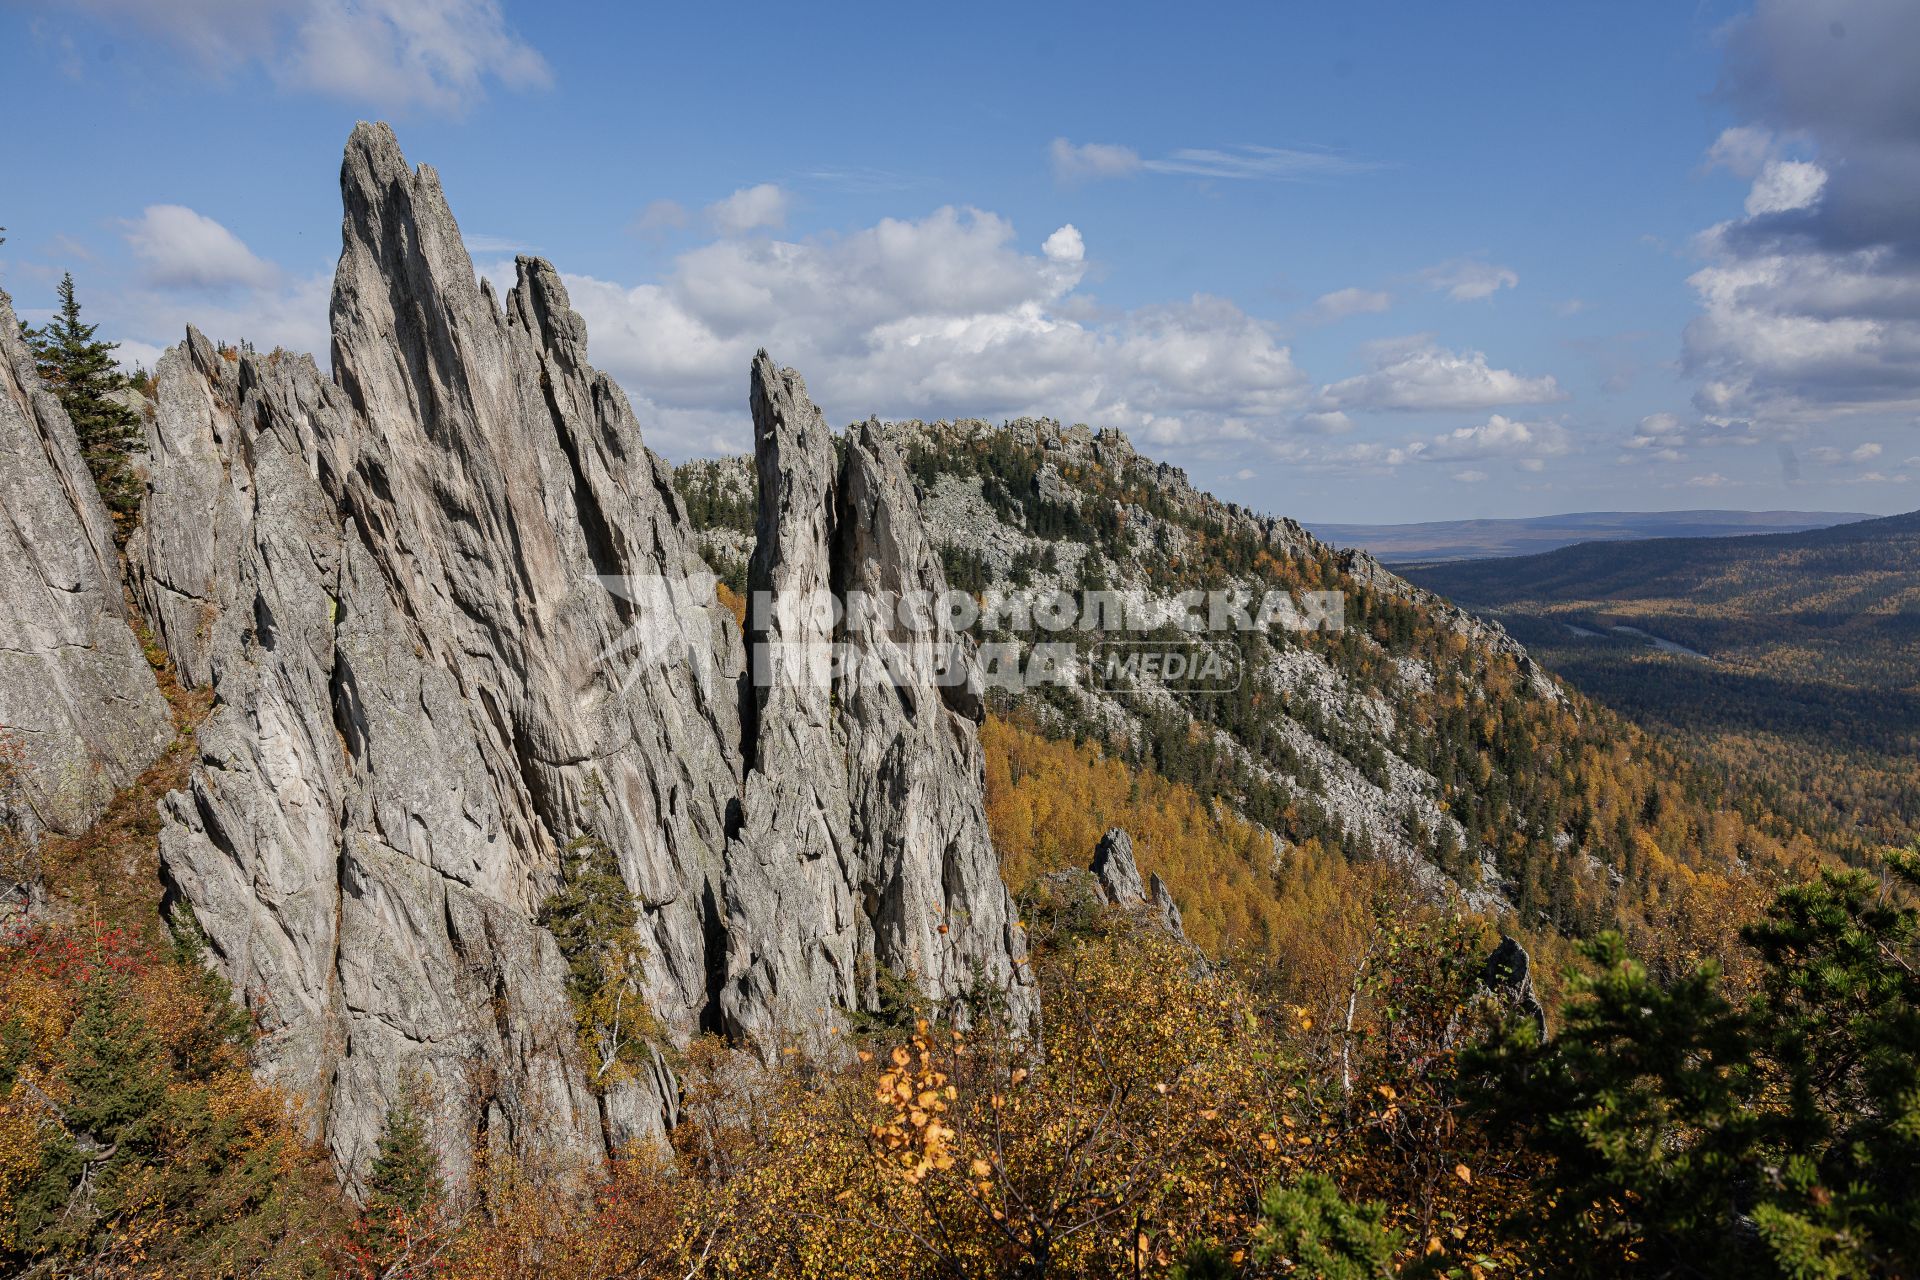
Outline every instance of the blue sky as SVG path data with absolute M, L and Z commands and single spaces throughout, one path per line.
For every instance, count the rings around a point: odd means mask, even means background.
M 70 268 L 92 319 L 146 360 L 193 322 L 219 337 L 324 351 L 327 286 L 338 245 L 337 157 L 354 119 L 390 119 L 410 159 L 437 166 L 481 272 L 510 282 L 514 252 L 538 253 L 559 266 L 592 333 L 592 355 L 635 399 L 649 443 L 674 459 L 746 447 L 746 359 L 760 344 L 801 369 L 831 418 L 1043 415 L 1117 426 L 1221 495 L 1310 520 L 1385 521 L 1611 508 L 1790 507 L 1887 512 L 1920 507 L 1920 139 L 1920 6 L 1896 0 L 1710 3 L 821 6 L 537 6 L 477 0 L 74 0 L 62 5 L 0 0 L 0 70 L 17 122 L 0 137 L 0 285 L 36 320 Z

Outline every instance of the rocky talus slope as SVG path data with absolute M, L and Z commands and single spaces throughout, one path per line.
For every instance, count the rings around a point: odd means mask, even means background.
M 263 1070 L 301 1098 L 350 1184 L 370 1160 L 388 1108 L 415 1080 L 431 1080 L 432 1128 L 450 1178 L 464 1178 L 478 1145 L 594 1158 L 673 1122 L 672 1047 L 717 1030 L 774 1053 L 872 1005 L 883 974 L 943 1001 L 984 979 L 1023 1001 L 1022 942 L 982 816 L 976 707 L 913 680 L 880 692 L 790 679 L 754 690 L 740 627 L 716 599 L 683 507 L 619 388 L 586 362 L 586 332 L 552 266 L 524 257 L 505 300 L 477 278 L 433 169 L 409 167 L 385 125 L 358 126 L 342 164 L 343 245 L 331 302 L 331 375 L 303 356 L 239 354 L 193 332 L 160 360 L 149 437 L 149 496 L 126 562 L 138 608 L 186 683 L 213 691 L 189 786 L 163 802 L 162 875 L 205 932 L 211 957 L 260 1021 Z M 89 780 L 48 822 L 74 830 L 165 742 L 166 713 L 126 615 L 111 539 L 56 407 L 37 393 L 7 316 L 0 477 L 12 547 L 0 583 L 10 633 L 0 656 L 46 674 L 4 682 L 0 721 L 66 745 L 34 759 L 40 776 Z M 945 587 L 897 448 L 878 438 L 853 443 L 843 464 L 797 376 L 761 359 L 751 372 L 761 472 L 769 477 L 761 583 Z M 642 958 L 635 985 L 658 1031 L 649 1069 L 590 1072 L 567 987 L 570 960 L 539 921 L 567 849 L 607 847 L 636 903 Z M 884 658 L 921 640 L 875 627 L 832 637 Z
M 67 414 L 40 381 L 8 296 L 0 292 L 0 724 L 18 744 L 26 765 L 17 798 L 0 797 L 20 811 L 0 814 L 30 839 L 42 832 L 77 834 L 97 818 L 113 795 L 143 770 L 173 736 L 168 710 L 130 624 L 110 518 L 98 497 Z

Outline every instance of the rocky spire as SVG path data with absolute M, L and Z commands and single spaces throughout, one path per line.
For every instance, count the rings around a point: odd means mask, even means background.
M 435 1132 L 454 1178 L 464 1171 L 467 1138 L 586 1154 L 661 1130 L 674 1109 L 673 1084 L 660 1070 L 589 1075 L 576 1044 L 562 955 L 534 918 L 557 877 L 560 848 L 583 836 L 606 842 L 640 905 L 645 1003 L 671 1039 L 690 1037 L 706 1011 L 726 826 L 741 776 L 735 696 L 741 641 L 691 546 L 663 464 L 645 449 L 625 396 L 585 361 L 585 330 L 550 265 L 522 258 L 504 309 L 476 278 L 432 170 L 410 170 L 385 126 L 358 126 L 341 172 L 346 214 L 332 309 L 334 386 L 301 359 L 211 360 L 197 337 L 162 360 L 154 492 L 137 558 L 146 604 L 186 672 L 220 694 L 189 793 L 169 797 L 163 852 L 169 872 L 206 927 L 216 955 L 268 1025 L 264 1060 L 318 1106 L 320 1126 L 345 1171 L 361 1167 L 405 1072 L 430 1074 L 442 1106 Z
M 940 601 L 949 589 L 937 548 L 928 535 L 904 457 L 874 421 L 852 429 L 841 474 L 835 568 L 836 586 L 848 605 L 842 632 L 848 672 L 839 684 L 838 701 L 846 727 L 852 826 L 875 961 L 941 1000 L 957 999 L 978 978 L 1008 994 L 1012 1014 L 1023 1018 L 1032 1006 L 1022 961 L 1027 948 L 999 869 L 984 810 L 984 766 L 976 731 L 981 683 L 972 653 L 940 607 L 918 614 L 911 601 Z
M 753 636 L 777 648 L 841 642 L 906 674 L 886 687 L 783 676 L 743 687 L 743 636 L 716 596 L 663 463 L 645 448 L 626 396 L 588 363 L 585 328 L 551 265 L 522 257 L 503 305 L 475 275 L 433 170 L 409 168 L 385 125 L 356 127 L 342 168 L 343 246 L 332 298 L 332 381 L 301 356 L 226 358 L 196 332 L 161 360 L 150 501 L 130 555 L 142 607 L 187 679 L 218 694 L 189 786 L 164 802 L 164 869 L 209 936 L 212 955 L 261 1019 L 265 1069 L 313 1105 L 316 1125 L 351 1180 L 369 1159 L 386 1109 L 411 1073 L 434 1080 L 436 1142 L 456 1182 L 473 1156 L 469 1141 L 594 1157 L 672 1122 L 677 1088 L 661 1056 L 608 1074 L 586 1059 L 566 991 L 567 959 L 538 919 L 570 844 L 604 842 L 635 898 L 644 957 L 638 993 L 669 1043 L 719 1028 L 771 1051 L 797 1038 L 819 1047 L 843 1010 L 874 1007 L 882 969 L 951 1001 L 980 973 L 1028 1007 L 1015 959 L 1025 951 L 985 828 L 977 739 L 978 677 L 946 685 L 931 670 L 969 657 L 957 637 L 754 609 Z M 899 454 L 872 429 L 855 434 L 844 459 L 798 376 L 761 357 L 752 372 L 763 507 L 752 581 L 772 597 L 838 590 L 945 589 Z
M 1187 942 L 1180 910 L 1168 887 L 1157 873 L 1151 874 L 1144 885 L 1135 859 L 1132 837 L 1125 829 L 1116 827 L 1108 830 L 1097 844 L 1089 869 L 1093 877 L 1095 894 L 1105 905 L 1148 917 L 1157 927 L 1183 943 Z
M 1116 827 L 1108 830 L 1098 842 L 1089 868 L 1093 873 L 1102 899 L 1107 905 L 1130 909 L 1143 905 L 1146 899 L 1145 891 L 1135 860 L 1131 836 L 1125 829 Z
M 898 450 L 872 424 L 854 429 L 837 468 L 833 439 L 797 372 L 778 368 L 762 351 L 752 366 L 752 396 L 761 505 L 749 586 L 755 716 L 742 831 L 728 861 L 729 959 L 725 1004 L 730 1024 L 770 1046 L 788 1039 L 816 1040 L 839 1011 L 875 1007 L 881 971 L 913 984 L 936 1003 L 958 1000 L 977 974 L 1010 994 L 1017 1014 L 1028 1010 L 1024 973 L 1015 960 L 1025 949 L 986 829 L 975 722 L 953 708 L 978 705 L 978 677 L 958 635 L 934 617 L 924 626 L 905 625 L 895 605 L 915 592 L 937 599 L 947 585 Z M 836 601 L 844 614 L 836 627 L 830 607 Z
M 866 1004 L 858 960 L 872 949 L 862 938 L 865 910 L 856 896 L 861 871 L 851 842 L 844 727 L 835 714 L 830 664 L 835 622 L 825 606 L 832 586 L 831 552 L 836 459 L 832 434 L 796 371 L 778 369 L 762 350 L 752 362 L 750 388 L 760 498 L 749 584 L 748 630 L 752 717 L 739 837 L 728 850 L 726 883 L 727 949 L 722 1005 L 728 1027 L 773 1051 L 794 1040 L 817 1050 L 842 1011 Z
M 173 736 L 167 708 L 129 623 L 111 522 L 99 498 L 66 413 L 40 383 L 33 355 L 22 338 L 9 296 L 0 291 L 0 721 L 25 751 L 24 812 L 0 815 L 27 831 L 82 832 L 102 811 L 109 800 L 156 758 Z

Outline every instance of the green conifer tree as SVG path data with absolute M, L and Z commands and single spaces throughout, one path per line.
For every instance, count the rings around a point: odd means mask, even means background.
M 410 1077 L 403 1081 L 401 1095 L 387 1109 L 376 1153 L 367 1175 L 365 1209 L 360 1221 L 358 1245 L 369 1275 L 415 1274 L 407 1265 L 415 1250 L 428 1246 L 437 1234 L 436 1210 L 441 1202 L 441 1185 L 437 1160 L 428 1136 L 422 1082 Z
M 1552 1160 L 1544 1196 L 1517 1221 L 1553 1275 L 1778 1277 L 1801 1280 L 1914 1274 L 1920 1247 L 1920 913 L 1908 903 L 1920 887 L 1920 853 L 1888 852 L 1884 881 L 1860 870 L 1824 871 L 1816 881 L 1782 890 L 1760 920 L 1742 931 L 1763 964 L 1759 993 L 1736 1005 L 1710 965 L 1661 985 L 1608 933 L 1582 947 L 1597 972 L 1574 977 L 1563 1032 L 1547 1045 L 1522 1025 L 1469 1055 L 1469 1069 L 1485 1072 L 1478 1104 L 1500 1130 Z
M 1270 1187 L 1262 1200 L 1259 1242 L 1253 1253 L 1259 1265 L 1280 1267 L 1279 1274 L 1314 1277 L 1318 1280 L 1390 1280 L 1398 1273 L 1393 1261 L 1403 1237 L 1384 1225 L 1385 1207 L 1376 1201 L 1354 1204 L 1343 1197 L 1332 1180 L 1321 1174 L 1307 1174 L 1290 1185 Z M 1230 1280 L 1243 1273 L 1232 1265 L 1217 1246 L 1201 1245 L 1191 1250 L 1169 1273 L 1169 1280 Z M 1263 1268 L 1257 1274 L 1271 1274 Z
M 54 318 L 38 330 L 21 327 L 33 351 L 43 380 L 61 403 L 72 422 L 83 455 L 102 498 L 115 522 L 117 538 L 123 542 L 138 511 L 142 487 L 129 459 L 140 440 L 138 416 L 109 397 L 129 385 L 112 356 L 118 344 L 96 340 L 97 325 L 83 324 L 70 272 L 59 285 L 60 309 Z
M 437 1198 L 440 1188 L 438 1164 L 429 1139 L 417 1084 L 410 1082 L 387 1112 L 383 1132 L 367 1180 L 367 1209 L 377 1219 L 417 1214 Z
M 1743 931 L 1767 964 L 1762 992 L 1754 1003 L 1779 1105 L 1766 1114 L 1763 1166 L 1779 1173 L 1762 1181 L 1768 1193 L 1752 1215 L 1781 1272 L 1794 1277 L 1906 1274 L 1920 1261 L 1920 911 L 1909 905 L 1920 886 L 1920 850 L 1887 852 L 1885 884 L 1862 870 L 1826 871 L 1817 881 L 1782 891 L 1761 921 Z
M 92 978 L 81 993 L 66 1049 L 63 1076 L 69 1092 L 42 1149 L 39 1167 L 29 1182 L 14 1195 L 12 1236 L 32 1252 L 59 1253 L 80 1249 L 101 1223 L 119 1210 L 121 1188 L 149 1167 L 161 1129 L 167 1079 L 165 1055 L 147 1022 L 129 1009 L 124 984 L 103 973 Z
M 566 986 L 579 1024 L 581 1048 L 593 1087 L 602 1088 L 628 1076 L 647 1062 L 650 1042 L 658 1041 L 662 1031 L 640 995 L 640 978 L 645 949 L 639 937 L 637 901 L 622 878 L 614 851 L 596 836 L 579 836 L 561 851 L 561 882 L 545 901 L 536 920 L 552 934 L 570 970 Z
M 83 992 L 78 1016 L 72 1026 L 66 1077 L 73 1093 L 65 1108 L 69 1125 L 105 1145 L 119 1146 L 151 1122 L 164 1096 L 165 1079 L 160 1049 L 146 1021 L 129 1008 L 124 988 L 108 977 L 95 978 Z

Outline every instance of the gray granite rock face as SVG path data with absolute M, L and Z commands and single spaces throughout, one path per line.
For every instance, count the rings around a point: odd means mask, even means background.
M 463 1178 L 476 1140 L 518 1148 L 543 1143 L 592 1153 L 604 1144 L 600 1111 L 578 1068 L 563 962 L 551 938 L 529 920 L 530 882 L 514 873 L 498 797 L 480 759 L 480 727 L 453 674 L 427 658 L 421 631 L 394 602 L 369 548 L 342 512 L 320 456 L 359 429 L 351 403 L 305 359 L 227 362 L 195 333 L 159 361 L 160 408 L 152 430 L 153 488 L 135 555 L 142 598 L 183 671 L 213 687 L 219 702 L 199 732 L 199 759 L 188 786 L 162 803 L 161 859 L 172 889 L 193 908 L 219 964 L 261 1023 L 260 1059 L 270 1077 L 300 1098 L 350 1183 L 373 1155 L 388 1107 L 412 1076 L 431 1082 L 437 1134 L 450 1177 Z
M 875 975 L 860 970 L 860 956 L 872 953 L 859 893 L 863 876 L 851 833 L 845 725 L 835 713 L 832 673 L 833 616 L 815 607 L 830 599 L 836 457 L 833 436 L 797 372 L 777 369 L 762 351 L 752 365 L 750 394 L 761 499 L 749 579 L 748 640 L 752 667 L 751 712 L 739 838 L 729 847 L 725 888 L 728 943 L 721 1003 L 728 1028 L 772 1051 L 789 1042 L 818 1050 L 840 1010 L 860 1007 Z
M 923 615 L 912 602 L 944 598 L 947 585 L 937 545 L 929 538 L 902 451 L 872 421 L 851 431 L 841 475 L 834 573 L 836 590 L 849 603 L 841 634 L 849 670 L 836 689 L 848 739 L 847 774 L 854 837 L 876 961 L 938 1000 L 955 1001 L 977 984 L 1006 993 L 1016 1019 L 1032 1011 L 1031 986 L 1021 963 L 1027 949 L 990 840 L 984 806 L 984 765 L 975 727 L 982 716 L 981 679 L 969 644 L 938 607 Z
M 43 831 L 78 834 L 97 818 L 114 795 L 153 762 L 173 737 L 169 712 L 130 624 L 111 521 L 97 494 L 66 413 L 42 386 L 8 296 L 0 291 L 0 725 L 22 745 L 26 767 L 19 814 L 0 814 L 30 835 Z
M 503 308 L 475 276 L 431 169 L 409 170 L 385 127 L 357 128 L 341 174 L 347 214 L 332 308 L 334 383 L 303 359 L 224 361 L 196 334 L 163 359 L 152 439 L 153 491 L 135 553 L 142 601 L 186 678 L 218 694 L 189 790 L 168 798 L 163 845 L 165 868 L 206 929 L 220 963 L 264 1020 L 267 1070 L 307 1098 L 338 1164 L 351 1178 L 369 1158 L 387 1108 L 410 1075 L 431 1077 L 437 1139 L 457 1180 L 478 1140 L 586 1155 L 661 1133 L 676 1106 L 671 1078 L 652 1070 L 592 1092 L 577 1047 L 562 955 L 535 918 L 556 877 L 560 847 L 585 833 L 607 842 L 640 906 L 645 1002 L 672 1039 L 692 1036 L 707 1005 L 710 938 L 729 809 L 738 794 L 737 628 L 711 595 L 684 598 L 700 571 L 662 463 L 645 449 L 624 395 L 585 361 L 585 330 L 551 267 L 525 258 Z M 680 593 L 670 606 L 649 589 L 664 582 Z
M 1108 905 L 1129 909 L 1137 908 L 1146 902 L 1146 892 L 1136 864 L 1131 836 L 1125 829 L 1115 827 L 1106 832 L 1097 844 L 1090 867 L 1103 901 Z
M 979 678 L 959 634 L 936 618 L 903 623 L 897 602 L 915 592 L 937 599 L 947 586 L 898 450 L 872 430 L 856 427 L 839 461 L 831 434 L 797 372 L 778 369 L 763 351 L 752 366 L 752 394 L 761 510 L 750 580 L 748 635 L 755 678 L 742 830 L 727 862 L 728 966 L 722 1000 L 729 1026 L 768 1046 L 794 1040 L 815 1049 L 838 1011 L 875 1007 L 882 973 L 913 985 L 936 1004 L 956 1004 L 979 982 L 1008 993 L 1017 1017 L 1030 1011 L 1024 946 L 987 832 L 978 736 Z M 841 618 L 820 605 L 838 601 Z
M 561 952 L 538 918 L 568 843 L 588 836 L 610 847 L 636 903 L 644 957 L 637 991 L 670 1044 L 718 1029 L 772 1053 L 792 1042 L 820 1051 L 845 1011 L 874 1007 L 882 969 L 953 1001 L 977 978 L 1013 990 L 1016 1010 L 1030 1004 L 1014 958 L 1025 951 L 987 834 L 981 795 L 977 677 L 945 690 L 929 675 L 878 691 L 825 679 L 747 681 L 742 632 L 719 604 L 664 464 L 648 451 L 623 393 L 587 362 L 586 333 L 551 265 L 523 257 L 504 302 L 477 279 L 433 170 L 407 166 L 389 129 L 358 126 L 343 162 L 343 248 L 332 297 L 332 380 L 303 357 L 224 357 L 196 332 L 162 359 L 150 436 L 151 494 L 131 555 L 138 599 L 186 680 L 216 693 L 189 786 L 164 802 L 164 872 L 207 932 L 215 960 L 262 1021 L 265 1071 L 301 1097 L 350 1184 L 369 1161 L 387 1109 L 414 1076 L 430 1079 L 435 1137 L 451 1179 L 463 1179 L 479 1144 L 596 1158 L 672 1124 L 678 1088 L 663 1058 L 610 1084 L 582 1061 Z M 798 377 L 761 359 L 752 371 L 762 499 L 753 580 L 771 592 L 945 587 L 898 452 L 876 438 L 851 443 L 845 464 Z M 948 632 L 917 639 L 813 618 L 754 615 L 756 641 L 850 645 L 890 661 L 961 650 Z

